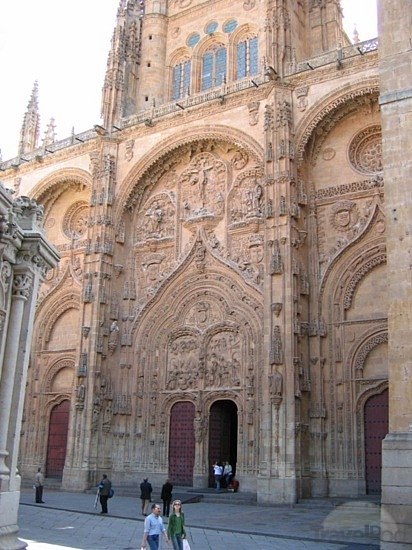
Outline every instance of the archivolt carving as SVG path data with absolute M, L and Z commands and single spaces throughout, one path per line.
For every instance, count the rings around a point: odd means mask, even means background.
M 43 204 L 44 206 L 45 219 L 56 200 L 69 189 L 73 189 L 82 190 L 86 188 L 91 189 L 92 182 L 90 174 L 84 170 L 76 169 L 65 169 L 57 173 L 51 174 L 42 180 L 34 187 L 30 193 L 30 198 L 32 198 L 39 204 Z
M 352 299 L 356 288 L 359 283 L 366 275 L 370 271 L 377 266 L 386 263 L 386 253 L 382 253 L 366 262 L 361 266 L 356 271 L 350 279 L 346 287 L 344 295 L 343 305 L 346 310 L 350 308 L 352 303 Z
M 52 384 L 54 379 L 56 375 L 61 369 L 66 368 L 74 369 L 74 361 L 75 361 L 74 357 L 70 357 L 72 358 L 60 359 L 57 362 L 50 366 L 43 380 L 43 391 L 46 393 L 52 391 Z
M 71 293 L 72 294 L 60 296 L 58 300 L 54 303 L 58 305 L 54 305 L 47 310 L 46 309 L 45 318 L 42 323 L 39 332 L 39 338 L 45 343 L 49 342 L 52 330 L 59 317 L 63 315 L 68 309 L 79 309 L 79 296 L 75 294 Z
M 388 333 L 386 332 L 384 333 L 376 334 L 369 338 L 362 346 L 358 352 L 356 358 L 355 365 L 355 369 L 358 370 L 363 371 L 365 361 L 370 352 L 376 347 L 384 343 L 388 343 Z
M 346 104 L 352 102 L 354 107 L 358 108 L 357 99 L 367 95 L 376 96 L 379 91 L 379 85 L 375 77 L 367 81 L 363 81 L 356 83 L 357 88 L 352 88 L 351 90 L 341 89 L 332 93 L 322 101 L 322 105 L 317 104 L 310 110 L 298 126 L 296 133 L 297 137 L 296 141 L 297 145 L 296 149 L 298 162 L 302 162 L 305 148 L 316 128 L 321 125 L 323 120 L 331 117 L 334 112 Z

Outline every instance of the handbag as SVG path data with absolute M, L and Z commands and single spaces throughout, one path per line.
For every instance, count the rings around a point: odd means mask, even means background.
M 183 539 L 183 550 L 191 550 L 190 547 L 188 540 L 186 539 L 187 538 Z

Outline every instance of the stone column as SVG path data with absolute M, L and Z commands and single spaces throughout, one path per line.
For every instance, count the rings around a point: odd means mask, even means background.
M 2 318 L 2 333 L 0 355 L 0 550 L 19 550 L 25 548 L 26 544 L 17 538 L 18 530 L 17 520 L 20 495 L 20 478 L 17 469 L 22 414 L 36 299 L 38 287 L 48 268 L 56 266 L 58 255 L 47 243 L 39 223 L 42 219 L 42 209 L 25 196 L 14 200 L 0 184 L 0 310 L 6 311 Z
M 382 135 L 387 231 L 389 308 L 388 316 L 389 424 L 389 433 L 383 442 L 382 471 L 381 549 L 412 548 L 412 341 L 411 337 L 412 315 L 412 279 L 411 275 L 412 249 L 412 197 L 410 189 L 412 174 L 411 138 L 412 134 L 412 112 L 411 29 L 412 5 L 410 0 L 393 0 L 389 2 L 379 1 L 379 63 L 381 86 L 380 104 L 382 119 Z

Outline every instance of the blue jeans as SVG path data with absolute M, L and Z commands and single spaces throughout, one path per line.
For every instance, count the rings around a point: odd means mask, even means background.
M 180 534 L 177 534 L 170 538 L 173 548 L 173 550 L 183 550 L 183 540 L 181 535 Z
M 147 540 L 150 550 L 158 550 L 159 546 L 159 535 L 148 535 Z
M 221 476 L 217 476 L 215 477 L 216 487 L 216 491 L 220 491 L 220 488 Z

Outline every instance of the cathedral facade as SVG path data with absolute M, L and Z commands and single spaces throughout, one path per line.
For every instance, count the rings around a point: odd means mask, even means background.
M 175 484 L 203 488 L 213 485 L 212 465 L 215 460 L 230 460 L 244 491 L 256 492 L 259 503 L 294 503 L 301 497 L 341 496 L 354 497 L 381 492 L 381 442 L 388 431 L 388 308 L 386 234 L 377 40 L 351 43 L 343 30 L 339 0 L 218 0 L 120 1 L 102 92 L 102 122 L 89 131 L 56 142 L 51 131 L 38 146 L 37 87 L 33 91 L 22 129 L 18 158 L 3 163 L 2 179 L 5 185 L 43 205 L 46 236 L 62 256 L 59 265 L 49 271 L 41 287 L 36 310 L 21 437 L 19 466 L 23 477 L 31 477 L 39 464 L 50 477 L 61 478 L 64 489 L 83 490 L 95 484 L 105 471 L 117 485 L 135 483 L 145 474 L 157 485 L 169 477 Z

